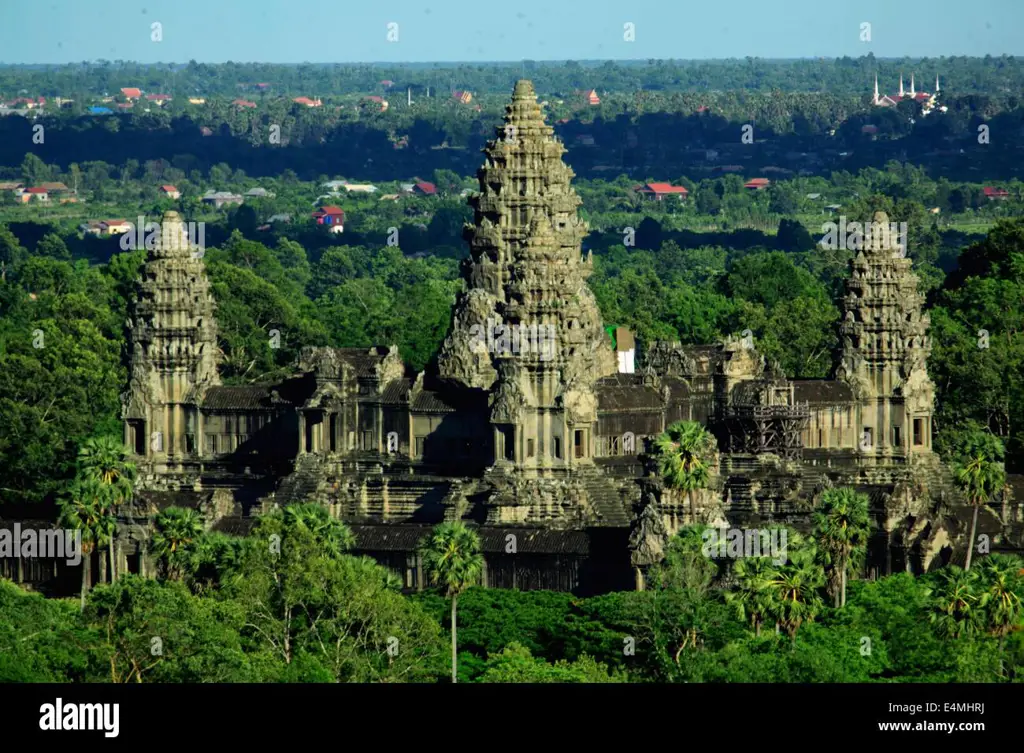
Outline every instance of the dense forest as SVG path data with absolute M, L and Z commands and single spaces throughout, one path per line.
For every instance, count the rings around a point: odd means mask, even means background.
M 673 539 L 664 564 L 653 573 L 651 589 L 580 599 L 564 593 L 471 588 L 458 590 L 458 679 L 464 682 L 932 682 L 1020 682 L 1024 657 L 1024 633 L 1015 629 L 1021 617 L 1021 560 L 993 553 L 968 572 L 953 566 L 917 579 L 906 573 L 851 584 L 842 601 L 827 587 L 824 560 L 828 523 L 822 520 L 813 540 L 790 533 L 789 561 L 778 569 L 767 559 L 740 559 L 728 567 L 703 554 L 701 529 L 684 529 Z M 155 580 L 129 574 L 94 588 L 80 607 L 75 600 L 49 600 L 0 581 L 0 680 L 10 682 L 437 682 L 450 671 L 445 632 L 452 627 L 444 589 L 404 597 L 396 574 L 369 560 L 344 553 L 352 534 L 317 506 L 299 506 L 263 517 L 257 530 L 245 540 L 203 532 L 195 511 L 170 508 L 160 516 L 154 542 L 162 574 Z M 733 586 L 721 588 L 724 571 L 729 570 Z

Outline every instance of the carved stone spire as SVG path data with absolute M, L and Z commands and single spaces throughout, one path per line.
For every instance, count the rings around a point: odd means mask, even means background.
M 217 343 L 217 325 L 214 317 L 215 305 L 199 250 L 193 247 L 177 212 L 167 211 L 159 226 L 159 237 L 149 250 L 136 291 L 129 322 L 128 346 L 130 361 L 130 383 L 122 398 L 123 416 L 129 423 L 129 432 L 143 431 L 147 455 L 180 455 L 188 452 L 186 436 L 196 430 L 187 426 L 195 420 L 198 406 L 208 386 L 219 384 L 218 366 L 221 358 Z M 125 436 L 129 445 L 139 451 L 144 446 L 138 437 Z
M 927 373 L 926 361 L 930 349 L 929 316 L 922 313 L 923 297 L 917 290 L 918 280 L 886 214 L 878 211 L 865 231 L 863 247 L 852 261 L 846 296 L 842 301 L 843 321 L 840 327 L 843 345 L 837 378 L 847 383 L 864 406 L 865 418 L 861 423 L 873 435 L 863 439 L 863 449 L 885 447 L 925 450 L 930 448 L 930 423 L 934 400 L 934 387 Z M 882 403 L 886 404 L 876 412 L 871 406 Z M 921 424 L 911 423 L 916 418 Z
M 589 229 L 576 213 L 581 201 L 571 186 L 573 172 L 562 160 L 565 148 L 545 121 L 531 82 L 518 81 L 502 125 L 484 150 L 485 163 L 478 173 L 480 189 L 469 201 L 474 210 L 474 225 L 465 230 L 471 253 L 462 270 L 469 289 L 456 303 L 452 329 L 438 356 L 439 375 L 448 381 L 470 387 L 493 389 L 498 397 L 492 422 L 510 425 L 498 441 L 505 459 L 548 458 L 556 465 L 569 465 L 570 441 L 574 458 L 590 458 L 590 429 L 597 416 L 593 382 L 618 369 L 595 299 L 586 282 L 592 271 L 592 260 L 582 256 L 582 242 Z M 509 395 L 527 396 L 527 411 L 512 411 Z M 573 425 L 586 425 L 588 430 L 575 430 Z M 515 362 L 498 368 L 504 359 Z
M 565 370 L 566 379 L 585 378 L 591 381 L 616 370 L 615 360 L 595 300 L 585 281 L 592 272 L 592 261 L 582 258 L 582 242 L 589 229 L 576 213 L 581 201 L 569 183 L 575 173 L 561 160 L 565 150 L 545 121 L 530 81 L 519 80 L 495 138 L 485 148 L 486 161 L 478 173 L 480 191 L 469 200 L 474 209 L 474 226 L 465 232 L 472 253 L 463 270 L 470 291 L 456 304 L 453 328 L 439 355 L 440 376 L 470 386 L 489 388 L 496 378 L 495 360 L 503 354 L 492 347 L 481 348 L 471 332 L 474 326 L 485 329 L 503 325 L 518 327 L 545 326 L 555 337 L 554 359 L 519 348 L 520 360 Z

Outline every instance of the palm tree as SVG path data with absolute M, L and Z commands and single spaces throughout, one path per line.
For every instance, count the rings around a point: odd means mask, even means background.
M 705 488 L 710 479 L 717 452 L 717 445 L 714 437 L 698 422 L 680 421 L 669 425 L 668 430 L 654 439 L 654 456 L 658 459 L 660 473 L 667 487 L 687 492 L 690 503 L 691 523 L 696 521 L 695 510 L 694 491 Z
M 985 558 L 980 568 L 981 596 L 978 604 L 984 609 L 983 618 L 987 632 L 999 638 L 1000 660 L 1000 675 L 1004 674 L 1004 652 L 1005 640 L 1009 633 L 1018 628 L 1024 615 L 1024 605 L 1021 598 L 1024 593 L 1024 564 L 1020 558 L 997 554 Z
M 443 587 L 451 601 L 451 626 L 452 682 L 457 683 L 457 604 L 458 596 L 477 581 L 483 568 L 483 558 L 480 552 L 480 543 L 478 535 L 463 523 L 458 521 L 439 524 L 421 543 L 420 550 L 425 569 L 432 584 Z
M 977 632 L 981 623 L 982 611 L 979 605 L 980 597 L 977 592 L 978 582 L 976 574 L 953 565 L 939 571 L 936 575 L 936 584 L 926 589 L 926 594 L 931 597 L 931 609 L 930 620 L 936 627 L 940 635 L 953 638 L 957 638 Z
M 152 551 L 163 565 L 166 576 L 173 580 L 181 580 L 185 574 L 193 569 L 196 555 L 199 551 L 199 542 L 204 532 L 201 518 L 193 508 L 168 507 L 157 516 L 151 541 Z
M 958 487 L 964 492 L 974 509 L 974 515 L 971 520 L 971 540 L 968 544 L 967 561 L 963 570 L 971 570 L 971 561 L 974 556 L 974 541 L 978 531 L 978 510 L 991 499 L 993 494 L 1004 487 L 1006 480 L 1006 472 L 1002 466 L 1002 460 L 1006 453 L 998 437 L 987 431 L 975 430 L 967 434 L 963 439 L 961 445 L 954 455 L 953 472 Z
M 769 582 L 774 592 L 770 605 L 772 615 L 794 641 L 797 632 L 804 621 L 811 621 L 817 616 L 820 606 L 819 590 L 824 582 L 824 573 L 817 561 L 817 552 L 812 544 L 806 543 L 796 532 L 790 532 L 786 563 L 775 570 Z
M 295 528 L 310 532 L 320 541 L 339 554 L 353 548 L 356 542 L 355 537 L 350 528 L 341 521 L 333 517 L 324 506 L 314 503 L 306 503 L 286 506 L 283 511 L 283 517 L 286 528 Z
M 81 584 L 81 601 L 80 608 L 84 612 L 86 596 L 89 586 L 89 575 L 91 568 L 91 554 L 94 547 L 103 545 L 111 535 L 114 525 L 114 519 L 109 513 L 105 498 L 109 491 L 95 480 L 78 478 L 74 480 L 70 486 L 68 496 L 60 499 L 60 524 L 66 527 L 75 529 L 81 532 L 82 577 Z
M 750 623 L 759 638 L 764 618 L 773 611 L 773 601 L 775 597 L 772 584 L 778 577 L 778 572 L 770 558 L 763 557 L 745 558 L 736 560 L 732 570 L 738 584 L 734 589 L 725 593 L 725 600 L 735 608 L 740 619 Z
M 109 435 L 87 438 L 78 452 L 79 473 L 84 477 L 95 481 L 107 487 L 110 491 L 109 499 L 112 511 L 131 498 L 137 469 L 134 464 L 126 461 L 127 450 L 121 440 Z M 110 582 L 116 581 L 116 559 L 114 551 L 115 534 L 109 537 L 108 555 L 110 564 Z
M 865 554 L 870 527 L 867 496 L 850 488 L 830 488 L 823 493 L 821 507 L 813 516 L 816 538 L 826 563 L 831 565 L 839 583 L 835 588 L 834 577 L 831 588 L 836 608 L 845 606 L 847 574 L 850 564 L 861 562 Z

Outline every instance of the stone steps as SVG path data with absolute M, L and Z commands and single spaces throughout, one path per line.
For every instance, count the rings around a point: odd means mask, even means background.
M 599 525 L 611 527 L 629 527 L 631 523 L 631 515 L 616 484 L 600 471 L 587 469 L 580 472 L 579 478 L 586 492 L 588 498 L 599 518 Z

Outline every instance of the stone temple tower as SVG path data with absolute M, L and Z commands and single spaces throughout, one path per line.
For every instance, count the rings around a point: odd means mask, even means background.
M 487 159 L 478 173 L 480 191 L 469 200 L 474 210 L 474 226 L 465 231 L 471 253 L 462 270 L 469 289 L 456 304 L 452 329 L 438 356 L 439 376 L 450 383 L 492 391 L 490 419 L 495 431 L 495 461 L 526 469 L 565 468 L 592 461 L 596 418 L 595 381 L 617 370 L 609 338 L 603 330 L 596 302 L 586 282 L 592 271 L 592 259 L 582 257 L 582 242 L 589 228 L 577 215 L 580 199 L 569 184 L 574 174 L 562 159 L 565 149 L 545 122 L 531 82 L 521 79 L 516 85 L 502 125 L 484 150 Z
M 128 322 L 129 385 L 122 397 L 126 444 L 137 454 L 142 465 L 158 473 L 187 471 L 186 463 L 197 453 L 197 439 L 201 434 L 199 406 L 208 387 L 219 383 L 218 368 L 220 358 L 214 314 L 215 306 L 200 251 L 192 246 L 180 217 L 175 211 L 165 212 L 159 227 L 159 237 L 146 244 L 149 248 Z
M 849 385 L 858 404 L 857 451 L 863 462 L 878 464 L 907 461 L 912 455 L 931 453 L 934 387 L 927 373 L 926 360 L 931 346 L 928 334 L 929 316 L 921 313 L 923 298 L 917 290 L 917 280 L 885 212 L 878 212 L 865 230 L 863 246 L 854 259 L 842 306 L 844 319 L 839 329 L 844 343 L 836 377 Z

